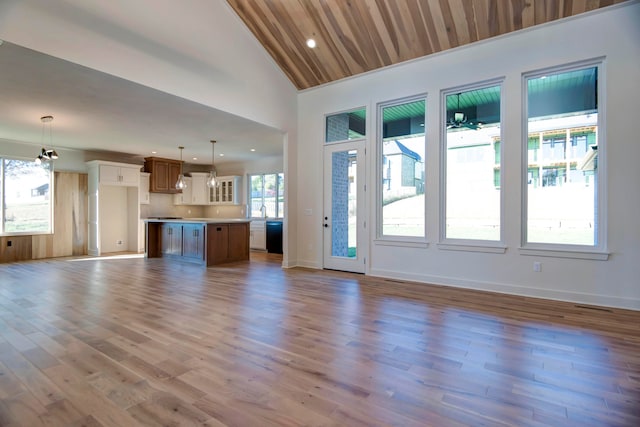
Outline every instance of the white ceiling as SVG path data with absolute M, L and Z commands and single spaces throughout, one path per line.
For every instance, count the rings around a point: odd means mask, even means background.
M 188 100 L 101 72 L 9 43 L 4 41 L 0 47 L 0 139 L 38 145 L 43 142 L 40 116 L 52 114 L 53 145 L 57 148 L 112 151 L 141 157 L 153 156 L 179 158 L 178 146 L 184 146 L 184 160 L 196 164 L 211 164 L 211 139 L 217 140 L 215 163 L 250 161 L 266 156 L 283 155 L 283 133 L 276 129 Z M 44 142 L 49 145 L 48 137 Z

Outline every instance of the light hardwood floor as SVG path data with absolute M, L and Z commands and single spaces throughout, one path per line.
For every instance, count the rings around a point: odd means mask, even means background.
M 0 426 L 173 426 L 182 425 L 235 426 L 640 426 L 640 312 L 603 308 L 373 278 L 339 272 L 280 268 L 279 256 L 252 253 L 252 261 L 209 268 L 154 259 L 60 259 L 0 265 Z

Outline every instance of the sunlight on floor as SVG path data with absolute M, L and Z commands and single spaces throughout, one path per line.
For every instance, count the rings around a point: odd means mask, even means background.
M 96 260 L 100 261 L 104 260 L 123 259 L 144 258 L 144 253 L 127 253 L 123 254 L 117 254 L 94 257 L 78 258 L 68 260 L 72 262 L 81 261 L 96 261 Z

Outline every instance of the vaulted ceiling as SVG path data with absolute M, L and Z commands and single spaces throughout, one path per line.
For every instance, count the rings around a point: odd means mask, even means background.
M 226 0 L 297 88 L 302 90 L 383 67 L 563 18 L 623 2 L 628 0 L 233 0 Z M 312 37 L 318 45 L 313 49 L 308 48 L 305 41 Z

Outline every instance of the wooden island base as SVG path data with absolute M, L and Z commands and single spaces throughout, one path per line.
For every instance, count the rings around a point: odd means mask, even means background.
M 219 220 L 203 219 L 145 219 L 146 229 L 146 245 L 145 256 L 149 258 L 164 257 L 198 263 L 208 266 L 237 261 L 249 260 L 249 221 L 232 219 Z

